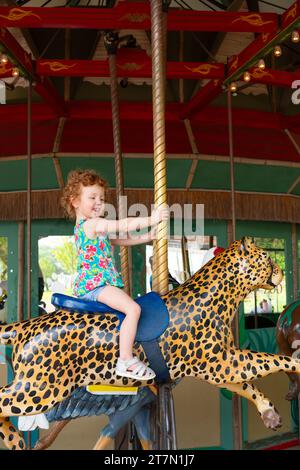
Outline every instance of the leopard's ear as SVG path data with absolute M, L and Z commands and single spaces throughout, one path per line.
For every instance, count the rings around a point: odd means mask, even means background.
M 240 254 L 248 255 L 251 248 L 254 244 L 254 238 L 252 237 L 246 237 L 246 236 L 242 238 L 240 242 L 239 251 Z

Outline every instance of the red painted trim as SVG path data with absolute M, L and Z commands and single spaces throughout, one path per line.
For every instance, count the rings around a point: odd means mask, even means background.
M 291 88 L 293 81 L 299 77 L 299 72 L 288 72 L 276 70 L 269 69 L 261 70 L 257 67 L 254 67 L 249 70 L 251 77 L 251 82 L 256 83 L 267 84 L 282 87 L 286 87 Z
M 151 30 L 149 3 L 134 3 L 120 2 L 116 7 L 104 9 L 89 8 L 85 9 L 71 8 L 65 9 L 61 8 L 13 7 L 0 7 L 0 27 L 39 28 L 81 28 L 112 29 Z M 258 33 L 272 31 L 278 24 L 278 14 L 270 13 L 228 12 L 194 11 L 186 11 L 170 8 L 168 15 L 168 31 L 214 31 L 233 32 L 254 32 Z
M 72 60 L 43 59 L 37 61 L 37 73 L 41 76 L 71 76 L 94 77 L 110 77 L 108 61 Z M 207 78 L 216 79 L 224 79 L 225 68 L 223 64 L 198 63 L 194 62 L 167 62 L 167 79 L 193 79 L 195 80 Z M 136 53 L 128 54 L 126 58 L 117 56 L 117 73 L 119 77 L 136 78 L 152 78 L 152 67 L 150 58 L 146 54 L 142 60 Z
M 215 99 L 219 95 L 222 93 L 222 80 L 210 80 L 204 87 L 200 89 L 192 99 L 184 106 L 180 115 L 180 118 L 183 119 L 189 118 L 197 112 L 201 110 Z
M 268 33 L 264 33 L 260 35 L 242 51 L 239 55 L 235 55 L 229 58 L 228 65 L 228 79 L 232 75 L 237 73 L 239 69 L 240 69 L 256 55 L 269 43 L 282 31 L 278 31 L 274 30 L 273 32 Z
M 42 79 L 35 73 L 34 64 L 30 56 L 20 45 L 11 33 L 2 27 L 0 30 L 0 41 L 9 55 L 13 58 L 16 63 L 16 65 L 24 69 L 28 77 L 33 81 L 35 90 L 45 101 L 49 106 L 55 110 L 56 114 L 62 116 L 66 116 L 66 110 L 64 102 L 59 95 L 54 87 L 46 77 L 46 79 Z
M 251 43 L 237 56 L 232 56 L 228 62 L 228 71 L 227 84 L 232 75 L 234 80 L 235 80 L 240 69 L 250 64 L 254 57 L 259 55 L 260 51 L 266 48 L 270 43 L 274 44 L 274 40 L 286 30 L 294 23 L 299 23 L 300 15 L 300 0 L 296 0 L 292 5 L 281 17 L 281 27 L 273 30 L 274 31 L 265 31 L 261 34 Z
M 300 0 L 297 0 L 282 16 L 281 14 L 282 25 L 280 29 L 277 24 L 273 29 L 268 30 L 264 29 L 263 32 L 238 55 L 235 55 L 229 58 L 228 63 L 228 71 L 226 79 L 227 84 L 230 80 L 231 75 L 234 78 L 241 68 L 246 66 L 248 62 L 250 63 L 254 56 L 258 55 L 262 49 L 263 49 L 280 34 L 300 17 Z M 198 110 L 209 104 L 218 95 L 213 93 L 209 96 L 206 95 L 202 88 L 186 106 L 183 115 L 187 118 Z M 209 83 L 206 86 L 209 91 Z M 220 86 L 220 94 L 222 90 Z M 280 79 L 277 80 L 281 83 Z
M 34 78 L 34 69 L 32 61 L 30 56 L 19 44 L 12 34 L 7 30 L 1 27 L 0 34 L 0 41 L 3 46 L 7 49 L 14 58 L 17 64 L 25 69 L 27 74 L 33 78 Z
M 281 125 L 282 129 L 287 129 L 292 130 L 292 131 L 296 129 L 298 130 L 300 125 L 300 117 L 297 113 L 296 115 L 288 116 L 283 115 L 281 119 Z
M 287 125 L 283 115 L 279 113 L 265 112 L 246 109 L 233 109 L 233 123 L 234 127 L 243 127 L 262 130 L 266 129 L 281 130 Z M 111 121 L 111 103 L 107 101 L 103 102 L 91 101 L 72 101 L 68 103 L 67 112 L 70 119 Z M 125 121 L 139 122 L 142 121 L 153 121 L 152 102 L 130 102 L 120 101 L 120 120 Z M 220 126 L 227 127 L 228 123 L 227 109 L 222 107 L 215 108 L 209 107 L 202 111 L 192 118 L 191 123 L 196 128 L 200 128 L 204 126 Z M 27 118 L 26 109 L 26 104 L 8 104 L 0 107 L 0 118 L 1 122 L 25 122 Z M 32 107 L 33 111 L 33 120 L 46 120 L 56 118 L 54 110 L 41 103 L 33 103 Z M 170 123 L 174 122 L 178 124 L 182 122 L 179 117 L 182 105 L 178 103 L 167 103 L 166 108 L 166 121 Z
M 41 59 L 36 62 L 36 70 L 39 76 L 104 77 L 110 77 L 108 60 L 99 61 L 85 60 L 42 59 Z M 225 79 L 225 67 L 223 63 L 185 62 L 168 62 L 166 74 L 168 79 Z M 127 50 L 126 53 L 121 50 L 117 57 L 117 72 L 119 77 L 136 78 L 152 78 L 151 60 L 144 51 Z M 252 82 L 291 88 L 292 82 L 299 79 L 299 72 L 287 72 L 269 69 L 261 70 L 256 66 L 249 70 Z M 200 105 L 202 107 L 203 95 L 206 95 L 208 90 L 215 90 L 215 82 L 211 82 L 208 86 L 203 88 L 199 94 L 185 107 L 188 114 L 191 107 L 192 111 Z M 11 75 L 11 64 L 7 64 L 2 73 L 0 68 L 0 79 Z M 211 100 L 209 94 L 207 99 Z
M 296 439 L 276 445 L 268 447 L 262 449 L 260 449 L 264 451 L 277 450 L 282 450 L 290 448 L 296 446 L 300 444 L 300 439 Z
M 281 114 L 261 113 L 256 111 L 235 109 L 233 113 L 235 152 L 236 157 L 255 159 L 282 160 L 299 162 L 299 156 L 285 132 L 280 129 L 281 121 Z M 61 144 L 60 151 L 71 153 L 99 153 L 113 155 L 113 147 L 111 113 L 111 104 L 107 102 L 87 102 L 71 102 L 68 108 L 69 116 L 65 123 Z M 152 103 L 128 103 L 120 102 L 120 108 L 122 143 L 124 153 L 153 153 L 152 117 Z M 207 108 L 190 121 L 199 151 L 205 155 L 221 155 L 228 156 L 228 135 L 227 112 L 226 108 Z M 5 105 L 0 107 L 0 119 L 2 124 L 0 130 L 1 145 L 0 154 L 4 156 L 26 154 L 26 105 Z M 52 154 L 54 141 L 58 124 L 58 118 L 53 110 L 41 103 L 33 103 L 32 115 L 33 127 L 33 154 Z M 184 124 L 179 118 L 180 106 L 176 103 L 167 104 L 166 115 L 166 146 L 168 154 L 186 155 L 192 152 Z
M 300 0 L 296 0 L 291 6 L 282 16 L 282 29 L 284 29 L 286 28 L 295 21 L 300 14 Z

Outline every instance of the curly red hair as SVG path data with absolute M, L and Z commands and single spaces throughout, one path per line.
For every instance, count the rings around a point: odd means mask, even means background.
M 76 169 L 69 173 L 66 185 L 63 190 L 63 193 L 60 201 L 65 213 L 68 218 L 72 219 L 76 219 L 76 214 L 72 202 L 75 198 L 79 196 L 81 191 L 81 186 L 89 186 L 98 185 L 106 189 L 108 186 L 107 182 L 96 172 L 93 170 L 86 170 Z

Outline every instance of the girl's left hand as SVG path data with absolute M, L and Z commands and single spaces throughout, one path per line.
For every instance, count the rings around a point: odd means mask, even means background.
M 149 234 L 149 239 L 152 240 L 156 240 L 157 238 L 157 226 L 153 226 L 150 231 Z
M 153 216 L 151 216 L 154 223 L 154 224 L 158 224 L 161 221 L 165 221 L 169 219 L 170 217 L 170 211 L 168 206 L 161 206 L 153 210 L 152 215 Z

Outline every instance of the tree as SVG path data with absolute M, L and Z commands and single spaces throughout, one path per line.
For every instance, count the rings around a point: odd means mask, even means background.
M 46 290 L 49 290 L 48 280 L 52 278 L 52 274 L 56 271 L 56 267 L 52 259 L 48 257 L 44 256 L 40 257 L 39 264 L 42 272 Z
M 0 237 L 0 281 L 6 281 L 7 279 L 7 273 L 8 255 L 8 241 L 7 237 Z
M 69 237 L 66 241 L 51 251 L 52 254 L 55 259 L 58 266 L 63 273 L 71 275 L 76 273 L 77 267 L 77 260 L 78 256 L 77 255 L 73 237 Z

